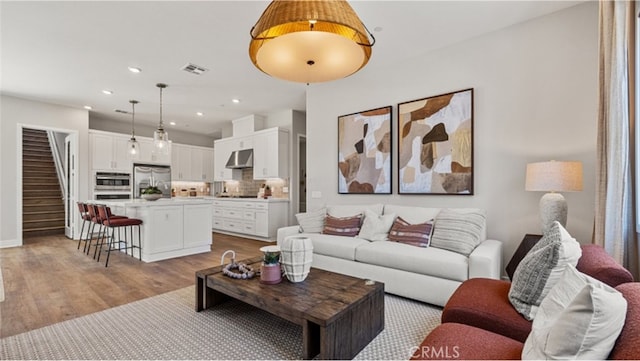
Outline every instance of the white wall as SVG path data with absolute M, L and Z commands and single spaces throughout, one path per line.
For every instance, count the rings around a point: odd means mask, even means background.
M 215 137 L 211 135 L 208 135 L 182 132 L 169 126 L 165 128 L 169 134 L 169 139 L 174 143 L 200 146 L 212 148 Z M 89 129 L 98 130 L 124 134 L 131 135 L 131 123 L 114 121 L 112 120 L 95 117 L 89 117 Z M 135 136 L 153 138 L 153 134 L 156 129 L 154 126 L 142 125 L 136 125 Z
M 0 95 L 0 127 L 1 131 L 0 154 L 2 161 L 0 176 L 2 187 L 0 194 L 0 246 L 15 245 L 22 236 L 17 234 L 17 224 L 19 217 L 17 209 L 17 201 L 22 192 L 18 173 L 18 162 L 21 152 L 19 148 L 18 131 L 19 126 L 31 126 L 35 128 L 45 128 L 70 133 L 74 131 L 78 133 L 79 165 L 79 199 L 88 199 L 88 172 L 82 171 L 88 169 L 88 152 L 82 150 L 88 149 L 88 112 L 84 110 L 37 102 L 9 96 Z
M 479 207 L 488 210 L 488 237 L 504 241 L 504 262 L 509 260 L 525 233 L 539 233 L 538 202 L 543 193 L 524 191 L 525 166 L 528 162 L 550 160 L 578 160 L 584 163 L 584 192 L 565 194 L 569 205 L 568 230 L 582 243 L 590 243 L 594 213 L 594 206 L 597 94 L 597 19 L 598 2 L 588 2 L 577 6 L 463 42 L 369 74 L 366 68 L 350 77 L 331 83 L 308 86 L 307 111 L 308 183 L 308 209 L 313 210 L 325 204 L 387 203 L 435 207 Z M 475 196 L 345 195 L 339 195 L 337 187 L 337 116 L 393 104 L 393 191 L 397 194 L 397 103 L 464 89 L 474 87 L 474 152 Z M 322 199 L 311 199 L 312 191 L 321 191 Z

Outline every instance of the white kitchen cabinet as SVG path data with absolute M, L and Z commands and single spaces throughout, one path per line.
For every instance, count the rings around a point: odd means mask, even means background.
M 165 155 L 154 152 L 155 147 L 154 146 L 153 139 L 149 138 L 141 138 L 137 137 L 140 147 L 140 153 L 139 158 L 134 162 L 139 163 L 147 164 L 170 165 L 171 161 L 172 145 L 170 141 L 170 148 L 169 154 Z
M 213 182 L 214 178 L 214 150 L 210 148 L 202 149 L 202 167 L 203 181 L 208 182 Z
M 254 133 L 253 140 L 253 163 L 253 179 L 282 178 L 288 178 L 289 168 L 288 164 L 289 154 L 289 135 L 287 130 L 278 128 L 273 128 Z
M 212 182 L 214 178 L 213 170 L 214 152 L 212 148 L 185 145 L 183 144 L 174 144 L 172 150 L 172 159 L 171 163 L 172 169 L 172 179 L 179 181 L 197 181 Z
M 238 142 L 230 138 L 225 138 L 214 141 L 214 175 L 213 179 L 216 181 L 235 180 L 240 180 L 242 175 L 241 169 L 227 169 L 226 164 L 230 156 Z
M 202 226 L 207 224 L 211 226 L 212 216 L 212 208 L 210 204 L 203 204 L 199 205 L 184 206 L 184 232 L 183 236 L 184 244 L 183 243 L 184 248 L 189 248 L 202 246 L 211 244 L 212 235 L 211 230 L 212 226 L 206 227 Z
M 91 167 L 93 170 L 110 171 L 131 173 L 132 169 L 132 164 L 127 154 L 128 142 L 129 137 L 125 136 L 101 132 L 90 132 L 89 137 L 92 163 Z
M 172 158 L 171 165 L 172 180 L 177 181 L 191 181 L 191 147 L 187 145 L 179 144 L 174 144 L 172 148 L 171 157 Z
M 270 241 L 275 239 L 277 235 L 277 229 L 287 225 L 288 213 L 288 201 L 268 201 L 255 198 L 257 199 L 217 199 L 213 201 L 212 228 L 216 231 L 228 232 L 234 234 L 240 234 L 246 236 L 251 236 L 258 239 Z

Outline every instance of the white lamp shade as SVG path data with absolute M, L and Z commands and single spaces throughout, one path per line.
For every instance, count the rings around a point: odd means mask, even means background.
M 547 161 L 527 164 L 526 173 L 526 179 L 525 190 L 530 191 L 565 192 L 583 191 L 583 170 L 581 162 L 573 161 Z

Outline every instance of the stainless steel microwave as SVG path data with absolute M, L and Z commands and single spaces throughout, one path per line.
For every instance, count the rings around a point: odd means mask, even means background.
M 99 172 L 96 172 L 95 177 L 95 191 L 131 191 L 131 174 L 127 173 Z

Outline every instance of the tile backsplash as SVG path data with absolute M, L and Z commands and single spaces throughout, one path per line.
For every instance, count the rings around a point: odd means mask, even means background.
M 288 193 L 283 193 L 283 187 L 288 186 L 288 180 L 280 179 L 256 180 L 253 179 L 253 168 L 246 168 L 242 170 L 242 180 L 238 181 L 225 181 L 224 184 L 229 194 L 234 195 L 257 196 L 263 184 L 268 185 L 271 189 L 273 198 L 288 198 Z
M 197 196 L 206 196 L 211 195 L 211 184 L 203 182 L 193 182 L 175 181 L 171 181 L 172 188 L 175 192 L 175 197 L 185 197 L 189 196 L 189 192 L 191 188 L 195 188 Z

